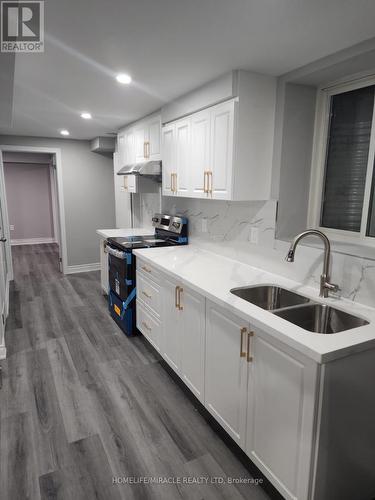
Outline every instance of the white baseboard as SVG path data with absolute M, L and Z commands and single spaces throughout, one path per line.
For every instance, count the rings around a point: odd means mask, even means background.
M 57 243 L 57 240 L 53 237 L 50 237 L 46 238 L 39 238 L 19 239 L 11 239 L 11 245 L 14 246 L 21 245 L 25 245 L 44 244 Z
M 92 263 L 94 264 L 90 264 L 71 266 L 67 266 L 66 274 L 70 274 L 86 272 L 96 271 L 100 270 L 100 263 Z

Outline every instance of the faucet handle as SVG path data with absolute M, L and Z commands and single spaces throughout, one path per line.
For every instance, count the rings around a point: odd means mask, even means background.
M 336 293 L 341 290 L 337 284 L 334 284 L 326 282 L 325 283 L 324 285 L 326 289 L 334 293 Z

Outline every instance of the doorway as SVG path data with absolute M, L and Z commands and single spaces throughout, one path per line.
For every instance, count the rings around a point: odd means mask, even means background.
M 18 205 L 18 200 L 22 200 L 23 213 L 28 212 L 28 202 L 31 196 L 31 186 L 27 185 L 26 191 L 21 184 L 25 184 L 34 170 L 34 174 L 38 174 L 40 182 L 48 189 L 49 205 L 48 214 L 41 212 L 41 220 L 30 224 L 27 220 L 20 223 L 17 230 L 16 224 L 9 220 L 9 236 L 13 246 L 9 246 L 9 252 L 16 249 L 18 245 L 47 244 L 56 245 L 57 264 L 60 272 L 66 275 L 67 267 L 67 252 L 65 228 L 65 218 L 63 198 L 61 150 L 57 148 L 6 145 L 1 147 L 6 172 L 5 187 L 5 192 L 10 189 L 17 193 L 14 210 L 10 219 L 22 217 Z M 33 208 L 41 209 L 42 205 L 37 201 L 38 186 L 33 186 L 33 196 L 36 203 Z M 7 188 L 8 173 L 11 172 L 11 180 Z M 18 164 L 18 170 L 11 169 Z M 19 186 L 16 179 L 22 179 Z M 8 194 L 8 206 L 13 202 L 9 202 L 10 197 Z M 23 180 L 23 172 L 27 174 Z M 48 234 L 48 224 L 51 230 Z M 32 232 L 33 226 L 36 232 Z

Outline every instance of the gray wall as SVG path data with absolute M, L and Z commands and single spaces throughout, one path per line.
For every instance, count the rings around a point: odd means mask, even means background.
M 50 176 L 50 165 L 40 164 L 10 163 L 4 163 L 4 168 L 5 184 L 7 196 L 9 223 L 15 227 L 11 234 L 12 240 L 42 238 L 54 238 L 52 202 Z
M 286 84 L 284 97 L 281 144 L 279 191 L 278 196 L 279 202 L 277 228 L 277 238 L 287 240 L 306 229 L 307 219 L 313 141 L 316 97 L 316 87 L 292 84 Z
M 0 147 L 6 145 L 61 148 L 63 186 L 68 266 L 82 265 L 99 262 L 99 250 L 98 237 L 95 231 L 99 228 L 111 228 L 115 227 L 113 167 L 113 160 L 91 152 L 89 148 L 89 141 L 84 141 L 15 136 L 0 136 Z

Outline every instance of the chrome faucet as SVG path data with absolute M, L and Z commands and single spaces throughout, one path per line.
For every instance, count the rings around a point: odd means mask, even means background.
M 339 289 L 338 285 L 329 282 L 330 278 L 330 243 L 328 237 L 322 232 L 318 230 L 314 229 L 310 229 L 301 233 L 294 238 L 292 242 L 289 250 L 286 257 L 287 262 L 294 262 L 295 253 L 296 247 L 300 240 L 307 236 L 315 235 L 322 239 L 324 246 L 324 253 L 323 272 L 320 278 L 320 297 L 328 297 L 328 291 L 337 292 Z

